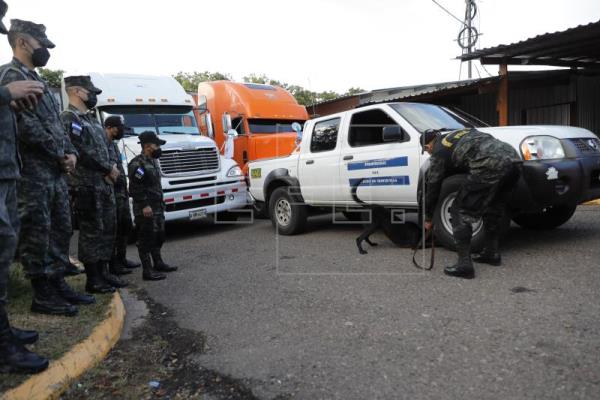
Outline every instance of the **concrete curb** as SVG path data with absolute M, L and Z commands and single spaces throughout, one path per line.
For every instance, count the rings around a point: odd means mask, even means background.
M 125 312 L 124 306 L 119 293 L 115 291 L 104 321 L 96 327 L 88 338 L 76 345 L 60 359 L 52 362 L 47 370 L 37 375 L 34 375 L 19 386 L 4 393 L 0 400 L 15 400 L 26 399 L 30 400 L 57 399 L 73 381 L 104 358 L 120 338 L 124 322 Z

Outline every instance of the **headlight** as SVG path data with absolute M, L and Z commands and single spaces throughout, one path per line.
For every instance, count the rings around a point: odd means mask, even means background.
M 227 177 L 237 177 L 244 176 L 240 167 L 236 165 L 236 166 L 230 168 L 228 172 L 227 173 Z
M 524 160 L 541 160 L 560 159 L 565 157 L 564 149 L 559 139 L 549 136 L 533 136 L 525 139 L 521 144 L 521 150 Z

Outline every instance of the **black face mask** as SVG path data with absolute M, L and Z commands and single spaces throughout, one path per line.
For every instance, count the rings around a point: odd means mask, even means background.
M 48 63 L 50 56 L 50 54 L 47 48 L 41 47 L 34 50 L 33 49 L 32 58 L 32 64 L 36 67 L 44 67 Z
M 123 126 L 119 126 L 118 128 L 117 126 L 117 135 L 113 138 L 116 140 L 121 140 L 124 136 L 124 128 Z
M 84 101 L 84 103 L 88 109 L 92 109 L 96 106 L 97 102 L 97 95 L 94 93 L 90 93 L 92 92 L 88 93 L 88 100 Z
M 158 148 L 153 151 L 151 155 L 153 159 L 159 159 L 161 157 L 162 153 L 162 149 L 160 148 Z

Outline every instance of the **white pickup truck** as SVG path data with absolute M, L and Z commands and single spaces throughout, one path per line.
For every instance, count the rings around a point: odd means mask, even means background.
M 420 133 L 428 129 L 456 130 L 466 127 L 475 127 L 512 145 L 523 158 L 523 174 L 511 197 L 510 206 L 512 219 L 519 225 L 534 229 L 550 229 L 565 223 L 573 214 L 577 205 L 600 196 L 600 140 L 591 132 L 581 128 L 561 126 L 526 126 L 490 127 L 458 110 L 423 103 L 387 103 L 368 106 L 307 121 L 305 125 L 301 143 L 290 156 L 256 161 L 249 163 L 249 191 L 255 202 L 269 211 L 271 220 L 280 233 L 290 235 L 302 232 L 311 207 L 328 208 L 333 211 L 342 211 L 349 218 L 361 213 L 351 212 L 362 207 L 352 197 L 351 188 L 361 179 L 356 195 L 365 202 L 413 212 L 418 210 L 417 195 L 421 166 L 426 166 L 427 154 L 422 154 L 419 142 Z M 445 246 L 453 247 L 452 232 L 448 210 L 465 175 L 455 175 L 445 180 L 434 221 L 436 238 Z M 474 226 L 473 247 L 478 247 L 482 240 L 481 222 Z M 507 228 L 510 221 L 507 216 L 505 220 Z

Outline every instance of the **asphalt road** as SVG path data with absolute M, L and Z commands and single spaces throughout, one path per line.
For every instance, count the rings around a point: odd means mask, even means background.
M 307 233 L 293 237 L 276 236 L 269 221 L 255 221 L 253 225 L 220 226 L 198 223 L 169 225 L 164 257 L 181 268 L 160 283 L 140 283 L 154 300 L 172 309 L 180 327 L 201 331 L 208 336 L 208 351 L 196 358 L 201 365 L 242 381 L 261 399 L 391 399 L 600 399 L 600 207 L 581 207 L 571 221 L 556 230 L 545 232 L 526 231 L 513 225 L 505 242 L 502 267 L 476 265 L 476 279 L 469 281 L 446 277 L 441 268 L 454 261 L 455 254 L 439 249 L 435 270 L 424 274 L 412 267 L 410 250 L 395 248 L 381 233 L 373 237 L 381 246 L 369 249 L 369 255 L 359 256 L 353 241 L 361 229 L 359 225 L 333 224 L 328 216 L 313 219 Z

